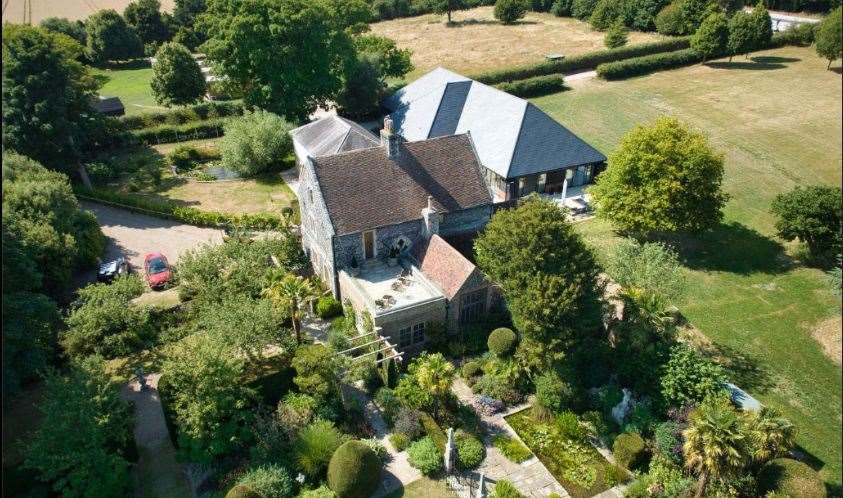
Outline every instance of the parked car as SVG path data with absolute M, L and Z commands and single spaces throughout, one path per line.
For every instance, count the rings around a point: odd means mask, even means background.
M 131 272 L 131 267 L 126 258 L 121 256 L 113 260 L 101 264 L 98 270 L 97 279 L 100 282 L 109 283 L 119 276 L 126 275 Z
M 160 253 L 150 253 L 145 256 L 144 261 L 144 265 L 145 277 L 148 284 L 152 289 L 158 289 L 163 287 L 171 280 L 171 268 L 165 256 Z

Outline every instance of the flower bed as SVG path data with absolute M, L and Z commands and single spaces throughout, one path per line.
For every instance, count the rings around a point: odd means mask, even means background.
M 623 473 L 607 461 L 603 457 L 591 444 L 584 440 L 573 439 L 562 434 L 554 423 L 537 423 L 531 416 L 532 408 L 527 408 L 504 418 L 527 446 L 539 459 L 556 479 L 568 492 L 572 498 L 588 498 L 607 490 L 619 483 Z

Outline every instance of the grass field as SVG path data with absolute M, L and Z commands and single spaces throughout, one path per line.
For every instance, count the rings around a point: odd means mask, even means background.
M 3 0 L 2 13 L 4 22 L 23 23 L 28 21 L 35 24 L 48 17 L 64 17 L 72 20 L 83 19 L 101 9 L 114 9 L 122 14 L 124 10 L 132 0 Z M 174 0 L 160 0 L 162 11 L 172 12 L 175 3 Z
M 417 480 L 384 496 L 384 498 L 456 498 L 456 494 L 450 490 L 444 481 L 440 480 L 433 480 L 424 476 Z
M 790 47 L 754 54 L 752 60 L 721 61 L 620 82 L 586 81 L 570 91 L 533 100 L 545 111 L 606 153 L 612 152 L 621 136 L 633 126 L 665 114 L 676 116 L 707 135 L 714 147 L 725 154 L 726 170 L 723 189 L 731 195 L 723 224 L 712 232 L 681 245 L 690 287 L 679 306 L 692 325 L 708 337 L 720 353 L 729 359 L 734 380 L 764 403 L 781 409 L 799 428 L 798 443 L 827 480 L 839 490 L 841 479 L 841 370 L 812 336 L 820 334 L 839 351 L 840 298 L 832 294 L 824 272 L 800 265 L 798 248 L 775 238 L 769 207 L 774 196 L 795 186 L 819 183 L 835 185 L 841 184 L 841 73 L 828 70 L 812 49 Z M 617 238 L 608 225 L 598 220 L 577 225 L 599 252 L 604 252 Z
M 125 107 L 126 115 L 152 111 L 165 110 L 167 108 L 157 105 L 151 94 L 150 81 L 152 77 L 152 67 L 134 67 L 132 68 L 106 69 L 95 68 L 91 70 L 94 75 L 102 78 L 105 82 L 100 91 L 100 95 L 109 97 L 114 96 L 120 97 Z
M 604 48 L 603 33 L 591 29 L 590 24 L 571 18 L 561 18 L 548 13 L 529 12 L 518 24 L 505 26 L 493 18 L 493 7 L 479 7 L 474 9 L 453 12 L 452 17 L 454 24 L 450 26 L 445 25 L 445 16 L 433 14 L 380 22 L 371 25 L 372 33 L 393 38 L 401 48 L 410 48 L 413 52 L 412 60 L 416 68 L 406 79 L 412 80 L 439 65 L 464 74 L 540 61 L 548 54 L 559 53 L 570 56 Z M 659 39 L 659 35 L 648 33 L 631 32 L 628 39 L 630 44 Z

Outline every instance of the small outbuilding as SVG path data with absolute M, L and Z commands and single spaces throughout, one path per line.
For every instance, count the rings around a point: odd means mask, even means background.
M 91 106 L 98 112 L 105 115 L 116 117 L 125 115 L 125 108 L 119 97 L 103 97 L 101 96 L 94 99 Z

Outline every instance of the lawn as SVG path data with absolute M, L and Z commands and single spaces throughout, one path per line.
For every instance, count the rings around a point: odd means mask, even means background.
M 384 496 L 383 498 L 455 498 L 456 494 L 452 492 L 445 482 L 441 480 L 435 480 L 425 477 L 421 478 Z
M 480 7 L 452 13 L 453 25 L 447 26 L 444 21 L 446 16 L 433 14 L 380 22 L 371 24 L 372 33 L 393 38 L 401 48 L 408 48 L 413 51 L 412 60 L 416 68 L 406 79 L 412 80 L 440 65 L 460 73 L 466 74 L 541 61 L 546 55 L 559 53 L 569 56 L 605 48 L 603 43 L 604 33 L 593 30 L 588 23 L 571 18 L 554 16 L 548 13 L 529 12 L 519 23 L 506 27 L 493 18 L 493 7 Z M 628 39 L 631 44 L 660 39 L 659 34 L 631 32 Z
M 708 135 L 714 147 L 725 154 L 724 190 L 730 194 L 723 224 L 712 232 L 681 244 L 688 277 L 688 290 L 679 307 L 691 324 L 711 340 L 716 350 L 729 360 L 734 380 L 766 404 L 779 409 L 799 427 L 798 443 L 826 479 L 838 487 L 841 481 L 841 370 L 812 336 L 821 334 L 829 350 L 839 351 L 840 298 L 832 294 L 824 272 L 801 265 L 799 247 L 776 240 L 769 208 L 773 196 L 801 184 L 841 184 L 841 72 L 825 70 L 826 63 L 809 48 L 788 47 L 755 54 L 750 60 L 721 61 L 620 82 L 587 81 L 578 84 L 574 90 L 533 100 L 536 104 L 605 153 L 613 151 L 620 137 L 634 125 L 664 114 L 676 116 Z M 597 220 L 576 225 L 600 253 L 617 240 L 609 225 Z
M 157 105 L 151 93 L 150 83 L 152 76 L 152 68 L 143 61 L 136 61 L 121 67 L 103 69 L 97 68 L 92 68 L 91 72 L 105 82 L 100 90 L 100 95 L 109 97 L 116 96 L 120 98 L 125 107 L 126 115 L 165 110 L 167 108 Z

